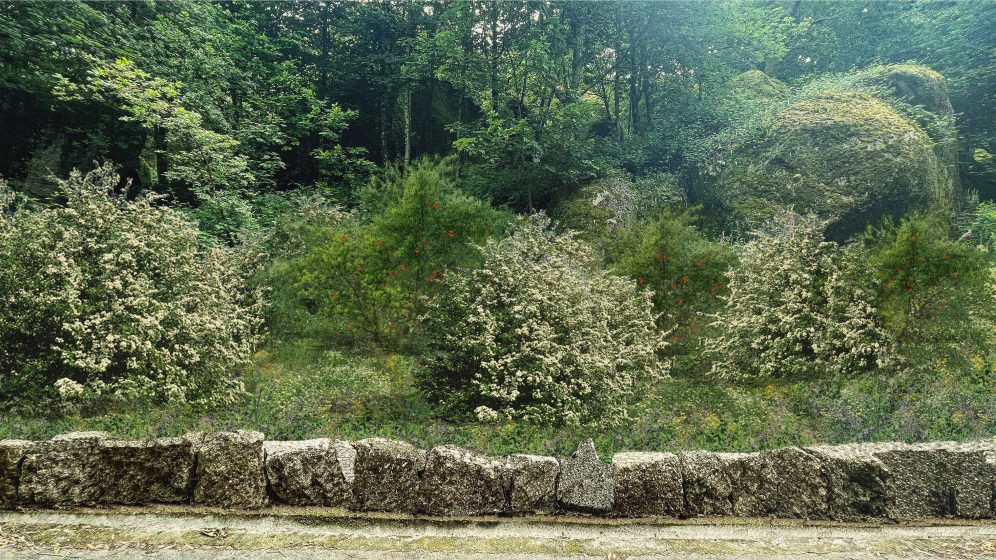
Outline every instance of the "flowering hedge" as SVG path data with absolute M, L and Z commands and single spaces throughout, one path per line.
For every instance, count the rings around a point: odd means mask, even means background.
M 814 218 L 787 213 L 778 217 L 743 248 L 740 265 L 729 274 L 729 294 L 717 325 L 723 334 L 708 341 L 707 349 L 715 359 L 713 372 L 723 377 L 738 378 L 768 376 L 787 377 L 811 373 L 851 374 L 870 369 L 884 358 L 886 336 L 879 323 L 874 305 L 875 294 L 862 272 L 858 255 L 824 239 L 822 225 Z
M 548 230 L 549 219 L 540 215 L 522 220 L 513 235 L 501 240 L 489 240 L 481 249 L 483 265 L 478 269 L 449 274 L 441 280 L 441 292 L 429 302 L 424 324 L 429 347 L 420 376 L 421 386 L 436 400 L 457 409 L 474 410 L 480 419 L 516 418 L 566 424 L 596 418 L 611 420 L 623 418 L 626 401 L 638 392 L 640 384 L 666 376 L 667 367 L 656 355 L 665 343 L 656 327 L 650 292 L 638 290 L 633 280 L 614 276 L 598 268 L 592 249 L 569 233 L 558 236 Z
M 225 403 L 238 393 L 241 385 L 232 375 L 249 360 L 257 335 L 260 300 L 241 282 L 241 257 L 236 251 L 198 244 L 198 232 L 179 211 L 157 205 L 154 198 L 142 197 L 131 201 L 113 194 L 120 181 L 108 165 L 85 175 L 75 172 L 62 185 L 65 206 L 0 215 L 0 341 L 0 400 L 29 402 L 43 396 L 57 395 L 72 401 L 153 399 L 158 400 Z

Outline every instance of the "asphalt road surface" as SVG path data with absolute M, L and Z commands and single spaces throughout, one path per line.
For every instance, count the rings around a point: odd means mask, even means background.
M 481 518 L 462 520 L 447 520 L 386 515 L 363 515 L 294 508 L 272 508 L 263 513 L 229 513 L 191 508 L 119 509 L 99 510 L 0 512 L 0 560 L 109 559 L 189 560 L 280 559 L 284 560 L 369 559 L 562 559 L 569 558 L 710 560 L 869 559 L 996 559 L 996 523 L 943 520 L 913 524 L 838 524 L 760 519 L 616 520 L 564 517 L 513 519 Z

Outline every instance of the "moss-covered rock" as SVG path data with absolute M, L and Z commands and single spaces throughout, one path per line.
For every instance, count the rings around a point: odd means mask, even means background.
M 785 98 L 790 92 L 789 87 L 784 83 L 756 69 L 744 72 L 735 76 L 727 82 L 721 93 L 722 97 L 737 97 L 743 99 L 771 100 Z
M 650 173 L 633 179 L 621 170 L 613 170 L 606 175 L 587 184 L 555 207 L 552 215 L 560 226 L 579 232 L 585 238 L 597 238 L 616 228 L 624 228 L 636 222 L 656 215 L 661 209 L 672 206 L 683 205 L 686 201 L 685 194 L 678 183 L 677 175 L 665 172 Z
M 916 122 L 903 116 L 890 104 L 862 93 L 832 92 L 797 101 L 775 115 L 764 138 L 756 145 L 741 150 L 719 180 L 739 223 L 750 227 L 763 222 L 782 209 L 791 208 L 800 213 L 813 213 L 828 221 L 828 235 L 841 238 L 861 230 L 868 223 L 886 215 L 899 215 L 915 208 L 925 207 L 939 197 L 946 197 L 949 189 L 929 136 Z
M 621 171 L 614 171 L 606 176 L 593 181 L 579 190 L 575 195 L 561 202 L 554 212 L 554 217 L 560 225 L 569 229 L 596 236 L 602 235 L 612 227 L 623 226 L 635 220 L 637 200 L 630 180 Z
M 894 64 L 877 66 L 870 68 L 863 73 L 867 80 L 871 83 L 883 86 L 889 89 L 896 97 L 907 100 L 911 104 L 921 106 L 927 111 L 939 116 L 953 116 L 953 110 L 949 97 L 945 79 L 943 75 L 929 68 L 913 64 Z
M 895 216 L 932 205 L 947 208 L 958 203 L 959 188 L 955 121 L 943 75 L 915 64 L 878 65 L 852 75 L 812 83 L 793 93 L 784 85 L 754 70 L 734 78 L 725 89 L 739 99 L 747 99 L 759 125 L 753 133 L 741 135 L 719 178 L 719 190 L 732 211 L 731 222 L 740 229 L 751 229 L 779 211 L 790 208 L 799 213 L 814 213 L 828 222 L 827 233 L 834 238 L 844 238 L 887 215 Z
M 950 187 L 950 195 L 956 197 L 962 193 L 958 168 L 958 150 L 954 111 L 949 98 L 946 81 L 943 75 L 929 68 L 913 64 L 878 65 L 863 72 L 864 79 L 869 83 L 883 88 L 896 99 L 920 108 L 912 114 L 921 127 L 927 132 L 934 144 L 934 151 L 945 175 L 943 179 Z M 957 204 L 957 199 L 953 198 L 950 202 Z

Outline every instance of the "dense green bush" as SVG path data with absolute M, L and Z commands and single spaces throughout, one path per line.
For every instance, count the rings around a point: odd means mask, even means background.
M 946 221 L 936 216 L 914 214 L 896 222 L 887 222 L 880 226 L 869 228 L 864 238 L 871 273 L 877 288 L 877 304 L 883 323 L 896 341 L 898 349 L 913 367 L 921 368 L 927 364 L 963 371 L 968 370 L 981 361 L 991 361 L 996 333 L 996 303 L 988 285 L 991 262 L 989 251 L 966 238 L 952 239 Z
M 979 243 L 986 245 L 992 251 L 996 251 L 996 203 L 989 202 L 980 204 L 976 207 L 972 221 L 970 225 L 969 235 Z
M 723 305 L 722 298 L 727 292 L 726 273 L 736 260 L 731 244 L 709 241 L 695 228 L 690 213 L 666 213 L 655 221 L 637 226 L 629 233 L 634 242 L 623 249 L 617 265 L 617 270 L 635 279 L 641 288 L 652 293 L 656 312 L 661 314 L 661 326 L 667 328 L 677 327 L 670 335 L 674 351 L 691 351 L 710 322 L 706 314 L 713 312 Z
M 85 175 L 75 172 L 61 186 L 66 205 L 34 211 L 19 210 L 11 215 L 0 213 L 0 300 L 0 400 L 26 404 L 57 395 L 69 401 L 142 400 L 226 403 L 240 391 L 237 370 L 247 364 L 257 337 L 259 305 L 254 293 L 245 288 L 242 255 L 233 250 L 198 244 L 198 232 L 179 211 L 156 204 L 156 198 L 142 197 L 132 201 L 113 193 L 120 180 L 108 165 Z
M 875 294 L 866 277 L 857 254 L 823 238 L 823 224 L 813 217 L 784 214 L 772 222 L 743 247 L 739 266 L 729 274 L 729 295 L 717 322 L 722 334 L 708 341 L 708 351 L 715 359 L 713 371 L 721 377 L 744 378 L 776 376 L 787 377 L 814 374 L 853 374 L 868 370 L 883 361 L 886 336 L 878 322 L 873 304 Z
M 623 418 L 625 402 L 636 394 L 641 384 L 665 376 L 667 366 L 656 357 L 665 344 L 655 325 L 650 292 L 638 290 L 633 280 L 617 277 L 598 267 L 593 250 L 570 233 L 558 234 L 549 231 L 549 220 L 542 214 L 523 219 L 510 238 L 488 241 L 482 249 L 483 263 L 479 269 L 463 271 L 443 278 L 442 290 L 430 300 L 425 323 L 428 347 L 419 382 L 432 399 L 455 411 L 474 411 L 480 419 L 519 418 L 550 423 L 575 423 L 597 417 L 610 422 Z
M 588 129 L 598 120 L 599 107 L 588 99 L 574 104 L 554 105 L 522 117 L 500 117 L 492 112 L 474 126 L 456 125 L 452 127 L 459 135 L 453 146 L 469 164 L 461 169 L 468 191 L 495 202 L 523 211 L 552 206 L 559 198 L 598 176 L 602 171 L 605 163 L 599 155 Z
M 421 161 L 406 171 L 390 170 L 360 193 L 361 210 L 349 214 L 334 210 L 311 212 L 310 224 L 292 220 L 284 224 L 293 229 L 285 257 L 278 258 L 266 275 L 274 289 L 275 307 L 272 323 L 280 336 L 307 335 L 350 343 L 366 342 L 395 344 L 403 342 L 411 331 L 422 296 L 433 292 L 439 279 L 453 267 L 471 263 L 475 254 L 471 246 L 503 228 L 504 215 L 481 201 L 459 191 L 452 180 L 453 172 L 448 162 Z

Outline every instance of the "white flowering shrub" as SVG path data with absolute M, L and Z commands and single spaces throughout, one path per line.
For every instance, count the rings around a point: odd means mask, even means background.
M 120 181 L 108 165 L 85 175 L 75 172 L 62 185 L 65 205 L 33 211 L 21 210 L 0 217 L 0 402 L 28 402 L 47 396 L 90 401 L 148 399 L 223 404 L 239 393 L 241 385 L 232 374 L 247 363 L 257 338 L 261 299 L 244 285 L 240 272 L 254 260 L 236 250 L 198 245 L 198 232 L 180 213 L 145 196 L 132 201 L 112 194 Z
M 777 218 L 744 247 L 739 266 L 728 274 L 729 293 L 717 324 L 722 335 L 707 341 L 707 350 L 714 358 L 713 373 L 726 378 L 783 377 L 812 374 L 851 374 L 870 369 L 883 360 L 885 335 L 878 322 L 874 305 L 874 292 L 860 271 L 860 257 L 837 244 L 823 239 L 822 226 L 815 218 L 786 214 Z
M 646 383 L 666 376 L 668 366 L 657 358 L 664 345 L 663 336 L 656 328 L 650 292 L 638 290 L 634 280 L 612 275 L 598 268 L 592 249 L 569 233 L 558 235 L 548 230 L 549 220 L 541 215 L 523 219 L 510 237 L 490 240 L 481 248 L 482 267 L 444 275 L 441 290 L 427 303 L 428 311 L 423 322 L 427 337 L 428 351 L 418 379 L 431 398 L 451 408 L 474 413 L 482 421 L 517 418 L 548 423 L 571 424 L 596 418 L 610 421 L 624 417 L 624 405 Z
M 16 198 L 14 192 L 9 187 L 5 180 L 0 179 L 0 220 L 3 220 L 7 213 L 12 210 L 15 199 Z

